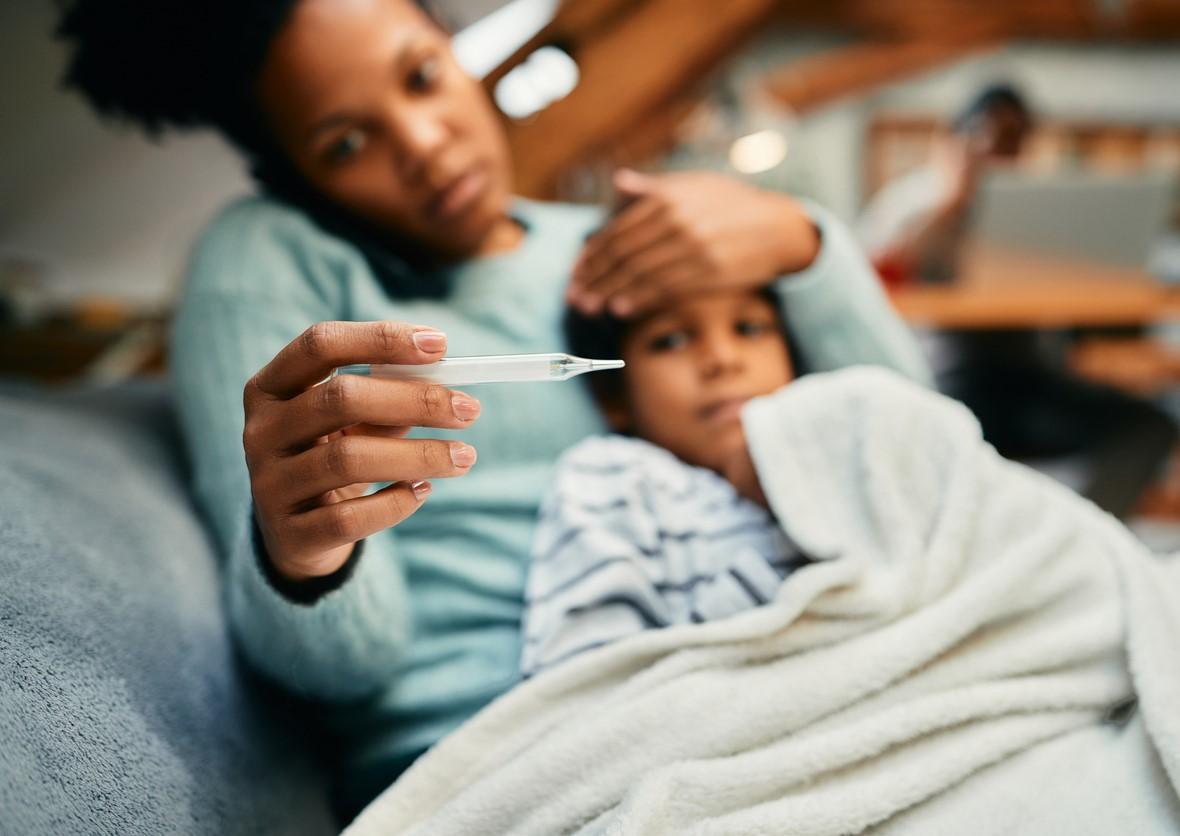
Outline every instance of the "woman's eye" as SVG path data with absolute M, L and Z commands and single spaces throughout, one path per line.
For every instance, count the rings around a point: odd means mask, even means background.
M 768 332 L 772 327 L 769 323 L 765 322 L 749 320 L 739 321 L 735 326 L 735 332 L 741 336 L 757 336 Z
M 417 65 L 411 73 L 409 79 L 409 88 L 415 92 L 425 92 L 431 89 L 437 81 L 441 71 L 441 65 L 437 58 L 432 57 L 424 60 Z
M 364 132 L 359 129 L 351 129 L 330 145 L 327 154 L 330 162 L 339 163 L 346 161 L 357 154 L 364 148 L 366 140 Z
M 672 351 L 682 348 L 688 344 L 689 336 L 685 331 L 674 331 L 651 338 L 648 343 L 649 350 L 656 352 Z

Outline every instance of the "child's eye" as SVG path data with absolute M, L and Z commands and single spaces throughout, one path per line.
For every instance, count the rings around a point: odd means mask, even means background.
M 330 145 L 327 152 L 328 160 L 332 163 L 341 163 L 350 159 L 364 149 L 367 140 L 364 132 L 358 128 L 350 130 Z
M 418 64 L 410 74 L 408 81 L 408 86 L 411 91 L 420 93 L 429 91 L 436 83 L 441 73 L 441 63 L 435 56 L 425 59 Z
M 735 324 L 735 332 L 742 336 L 757 336 L 768 332 L 773 326 L 769 323 L 763 321 L 743 320 Z
M 686 331 L 672 331 L 652 338 L 648 343 L 649 350 L 656 352 L 672 351 L 682 348 L 688 344 L 689 337 Z

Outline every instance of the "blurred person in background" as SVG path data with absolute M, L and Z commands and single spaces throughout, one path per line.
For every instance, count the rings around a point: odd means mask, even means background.
M 879 272 L 888 280 L 950 283 L 959 275 L 961 249 L 970 231 L 970 220 L 982 179 L 989 167 L 1015 163 L 1033 126 L 1032 114 L 1023 96 L 1010 84 L 995 84 L 979 92 L 953 123 L 953 134 L 936 148 L 935 162 L 884 186 L 866 208 L 857 222 L 857 232 Z
M 1072 376 L 1049 357 L 1038 332 L 1023 330 L 973 330 L 930 334 L 926 345 L 939 390 L 965 403 L 978 417 L 986 437 L 1005 457 L 1028 460 L 1077 458 L 1084 471 L 1079 491 L 1109 512 L 1124 518 L 1162 467 L 1178 434 L 1169 416 L 1146 400 Z M 935 162 L 884 186 L 863 211 L 857 225 L 859 238 L 885 283 L 953 283 L 960 274 L 962 249 L 968 238 L 981 182 L 989 169 L 1016 163 L 1034 124 L 1031 110 L 1022 94 L 1011 84 L 994 84 L 980 91 L 954 121 L 952 135 L 936 149 Z
M 267 677 L 311 699 L 337 748 L 338 807 L 348 819 L 428 748 L 518 681 L 525 566 L 541 500 L 560 452 L 605 427 L 584 387 L 558 384 L 491 386 L 474 396 L 428 384 L 330 373 L 347 363 L 430 363 L 446 355 L 552 352 L 563 344 L 560 321 L 566 298 L 583 309 L 635 316 L 666 294 L 766 288 L 784 300 L 784 318 L 810 371 L 874 362 L 927 382 L 925 363 L 848 231 L 820 209 L 707 172 L 649 177 L 622 171 L 615 180 L 628 205 L 609 221 L 593 208 L 514 199 L 506 136 L 482 87 L 458 68 L 446 33 L 409 0 L 76 0 L 68 4 L 58 32 L 75 46 L 67 77 L 99 110 L 156 132 L 167 127 L 215 127 L 244 153 L 261 191 L 222 210 L 196 244 L 174 330 L 170 368 L 194 470 L 195 493 L 223 548 L 228 615 L 245 658 Z

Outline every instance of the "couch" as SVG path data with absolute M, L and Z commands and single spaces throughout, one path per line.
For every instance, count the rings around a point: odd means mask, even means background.
M 81 833 L 140 834 L 335 833 L 326 775 L 307 746 L 301 708 L 251 677 L 236 656 L 222 608 L 215 552 L 188 495 L 182 451 L 165 382 L 139 382 L 110 388 L 52 389 L 15 384 L 0 385 L 0 834 L 26 836 Z

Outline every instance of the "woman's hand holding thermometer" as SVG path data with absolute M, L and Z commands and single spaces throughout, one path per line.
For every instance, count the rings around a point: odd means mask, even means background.
M 431 491 L 430 479 L 464 475 L 476 461 L 476 449 L 460 441 L 404 438 L 412 427 L 463 429 L 479 418 L 480 402 L 466 394 L 446 387 L 476 383 L 539 380 L 562 380 L 593 370 L 622 367 L 622 361 L 592 361 L 561 354 L 445 358 L 446 336 L 434 329 L 397 322 L 321 322 L 287 345 L 247 383 L 244 391 L 245 421 L 243 440 L 254 501 L 254 513 L 270 565 L 287 584 L 297 584 L 331 576 L 346 565 L 358 541 L 401 522 L 419 509 Z M 389 484 L 370 494 L 373 483 Z
M 254 514 L 270 566 L 288 585 L 333 576 L 347 563 L 358 541 L 402 522 L 419 508 L 431 491 L 430 479 L 464 475 L 476 461 L 476 449 L 460 441 L 404 438 L 412 427 L 463 429 L 477 420 L 481 404 L 471 396 L 420 380 L 389 380 L 332 373 L 338 367 L 356 363 L 418 365 L 436 363 L 446 352 L 446 336 L 434 329 L 397 322 L 320 322 L 288 344 L 248 382 L 244 390 L 245 422 L 243 440 L 254 502 Z M 368 493 L 374 483 L 390 483 L 374 493 Z

